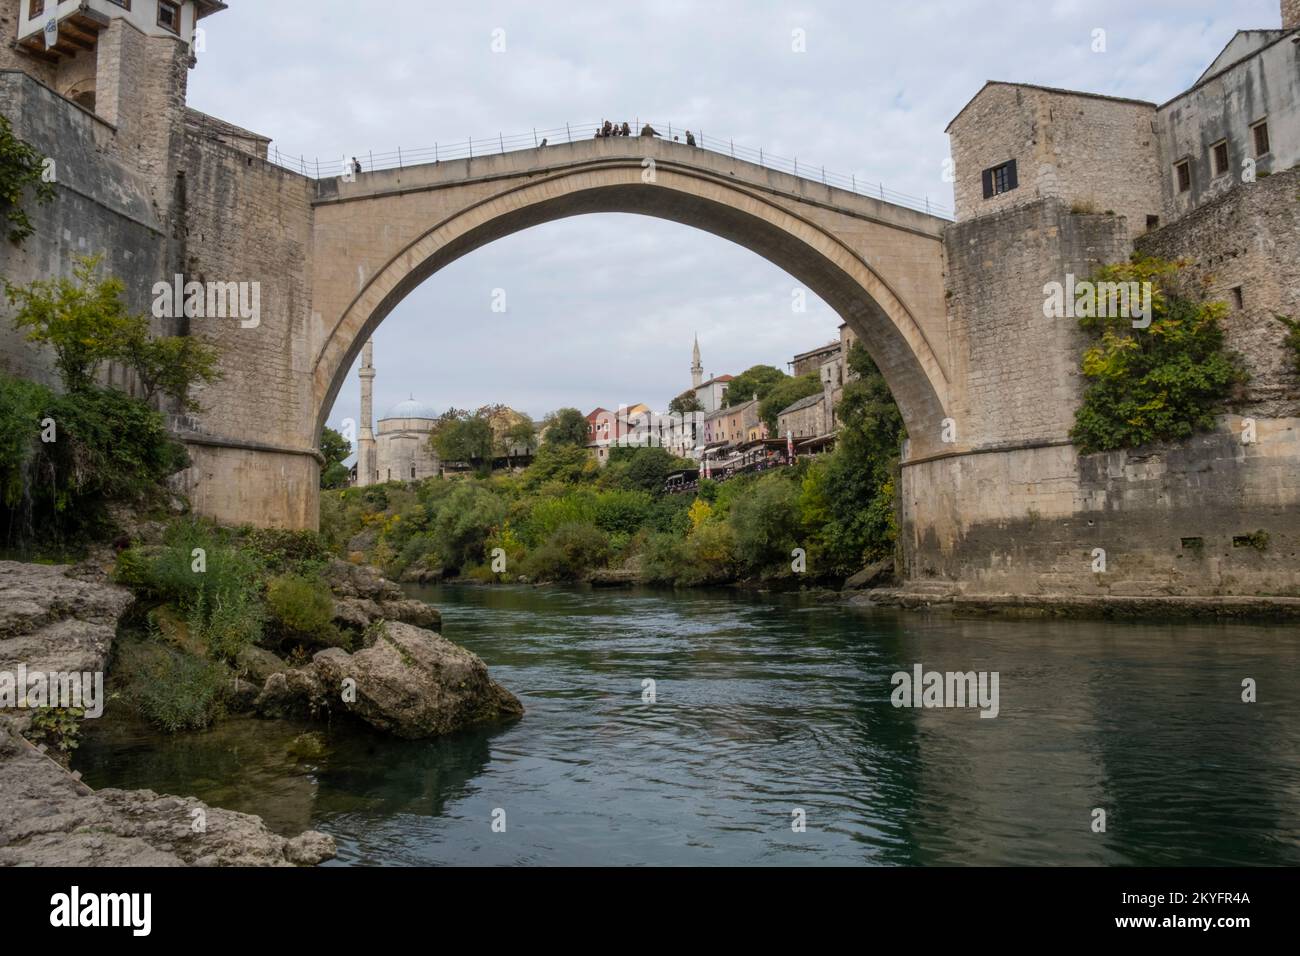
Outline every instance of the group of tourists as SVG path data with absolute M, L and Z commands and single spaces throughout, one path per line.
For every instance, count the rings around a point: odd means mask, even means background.
M 626 122 L 619 124 L 606 120 L 597 128 L 594 138 L 627 137 L 632 135 L 630 124 Z M 642 128 L 639 135 L 643 137 L 661 136 L 648 122 Z M 691 131 L 685 130 L 686 146 L 696 146 L 696 140 Z M 679 136 L 673 136 L 673 141 L 679 141 Z

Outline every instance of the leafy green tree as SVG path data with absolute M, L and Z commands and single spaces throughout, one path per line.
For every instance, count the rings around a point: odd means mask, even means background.
M 741 405 L 757 396 L 760 400 L 765 398 L 775 389 L 792 378 L 778 369 L 768 365 L 755 365 L 739 375 L 735 376 L 729 384 L 723 400 L 725 406 Z
M 1070 436 L 1083 453 L 1139 446 L 1153 442 L 1180 440 L 1212 427 L 1219 407 L 1233 386 L 1248 378 L 1237 357 L 1225 349 L 1221 320 L 1228 307 L 1223 302 L 1212 302 L 1181 273 L 1181 264 L 1136 255 L 1131 262 L 1103 267 L 1094 278 L 1099 282 L 1152 283 L 1150 325 L 1135 329 L 1131 318 L 1113 315 L 1080 317 L 1080 325 L 1094 337 L 1094 343 L 1083 355 L 1082 370 L 1088 384 Z M 1114 310 L 1093 308 L 1093 312 Z
M 544 444 L 553 446 L 560 445 L 569 445 L 583 447 L 587 445 L 589 437 L 588 423 L 585 416 L 575 408 L 564 408 L 548 415 L 544 421 L 545 429 Z
M 800 486 L 780 472 L 762 477 L 755 483 L 751 493 L 737 500 L 732 508 L 729 522 L 734 532 L 735 556 L 748 571 L 756 573 L 784 568 L 788 570 L 791 552 L 798 545 L 800 528 L 798 504 Z
M 685 467 L 684 463 L 662 447 L 642 447 L 640 448 L 616 449 L 611 455 L 611 462 L 627 461 L 627 468 L 623 481 L 625 487 L 657 494 L 663 493 L 667 477 L 675 471 Z
M 684 415 L 703 411 L 704 407 L 694 389 L 689 389 L 672 399 L 668 406 L 668 411 L 673 414 Z
M 341 433 L 326 426 L 321 434 L 320 451 L 325 460 L 325 465 L 321 472 L 321 489 L 336 489 L 345 487 L 348 483 L 349 473 L 343 462 L 351 453 L 351 445 Z
M 442 503 L 433 522 L 432 535 L 438 555 L 447 569 L 465 569 L 483 562 L 485 555 L 485 541 L 503 523 L 507 515 L 506 505 L 500 498 L 478 484 L 465 482 L 458 485 Z
M 151 403 L 155 395 L 160 393 L 173 399 L 186 411 L 198 411 L 202 406 L 190 393 L 200 382 L 209 384 L 221 378 L 217 365 L 220 353 L 216 347 L 195 336 L 178 336 L 151 338 L 141 324 L 133 329 L 124 342 L 122 357 L 136 372 L 143 389 L 145 403 Z
M 810 372 L 798 377 L 787 377 L 776 384 L 760 402 L 759 413 L 762 420 L 766 423 L 771 434 L 776 435 L 778 414 L 792 404 L 806 397 L 816 394 L 823 389 L 818 372 Z
M 432 438 L 435 451 L 443 461 L 465 462 L 474 465 L 490 464 L 494 453 L 495 439 L 490 423 L 484 418 L 477 415 L 469 415 L 458 420 L 448 422 L 437 429 Z
M 532 454 L 537 448 L 536 425 L 526 417 L 511 425 L 506 429 L 504 437 L 506 456 L 511 459 L 517 451 L 527 456 Z
M 46 180 L 45 171 L 45 158 L 29 144 L 17 137 L 8 118 L 0 114 L 0 214 L 6 224 L 9 242 L 19 245 L 35 231 L 23 206 L 24 195 L 30 189 L 40 205 L 51 202 L 56 194 L 54 183 Z
M 905 432 L 901 414 L 881 374 L 862 343 L 855 343 L 848 356 L 849 369 L 857 376 L 846 382 L 838 412 L 840 424 L 835 453 L 810 468 L 803 481 L 801 504 L 802 520 L 817 555 L 817 567 L 827 572 L 852 573 L 867 562 L 892 554 L 897 533 L 894 503 L 894 476 Z
M 544 442 L 538 450 L 532 463 L 523 475 L 524 487 L 534 490 L 552 482 L 571 484 L 596 479 L 601 469 L 584 447 L 564 444 L 558 445 Z
M 7 300 L 17 309 L 13 319 L 16 329 L 27 329 L 27 341 L 52 346 L 65 388 L 71 392 L 84 391 L 92 386 L 98 369 L 104 362 L 124 355 L 130 342 L 148 332 L 145 317 L 128 314 L 121 298 L 124 286 L 120 279 L 97 277 L 102 256 L 76 257 L 72 277 L 34 281 L 26 286 L 17 286 L 5 280 Z

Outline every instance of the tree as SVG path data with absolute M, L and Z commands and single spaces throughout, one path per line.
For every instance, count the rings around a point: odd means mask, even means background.
M 673 414 L 684 415 L 704 411 L 704 407 L 694 389 L 688 389 L 673 399 L 668 406 L 668 411 Z
M 812 467 L 804 478 L 800 505 L 803 522 L 817 551 L 817 567 L 828 572 L 853 573 L 866 562 L 891 555 L 897 533 L 894 504 L 895 487 L 893 477 L 905 433 L 902 416 L 883 378 L 861 342 L 855 343 L 848 356 L 848 366 L 857 377 L 846 382 L 838 412 L 840 424 L 835 452 Z
M 25 193 L 30 188 L 39 204 L 51 203 L 56 194 L 54 183 L 46 176 L 46 160 L 29 144 L 14 135 L 11 124 L 7 117 L 0 115 L 0 214 L 6 224 L 9 242 L 19 246 L 35 230 L 22 206 Z
M 810 372 L 796 378 L 788 377 L 775 385 L 761 402 L 759 408 L 760 417 L 766 423 L 771 434 L 776 435 L 778 425 L 777 421 L 779 413 L 789 406 L 803 398 L 816 394 L 823 389 L 818 372 Z
M 757 396 L 760 400 L 767 397 L 772 391 L 786 381 L 790 381 L 791 377 L 774 367 L 766 365 L 756 365 L 731 379 L 723 399 L 723 404 L 727 407 L 744 404 Z
M 551 446 L 560 445 L 586 446 L 589 439 L 589 427 L 586 417 L 575 408 L 563 408 L 548 415 L 544 421 L 544 443 Z
M 474 465 L 491 464 L 494 448 L 494 435 L 489 421 L 478 415 L 466 415 L 458 420 L 446 422 L 437 428 L 431 439 L 436 452 L 442 461 L 459 461 Z
M 15 328 L 28 330 L 27 341 L 50 345 L 55 352 L 56 364 L 66 389 L 70 392 L 84 391 L 92 387 L 97 371 L 103 362 L 124 356 L 131 341 L 147 335 L 147 322 L 143 315 L 134 316 L 128 313 L 121 299 L 124 285 L 118 278 L 99 279 L 97 273 L 102 257 L 76 257 L 72 278 L 62 277 L 51 280 L 37 280 L 22 288 L 5 281 L 7 299 L 17 310 L 13 320 Z
M 530 455 L 535 451 L 537 442 L 535 424 L 525 416 L 520 420 L 511 425 L 505 433 L 506 456 L 511 459 L 516 450 L 520 450 L 524 456 Z
M 345 487 L 348 481 L 348 470 L 342 463 L 351 453 L 351 446 L 344 436 L 333 429 L 327 427 L 323 430 L 320 442 L 320 451 L 325 460 L 325 467 L 321 470 L 321 489 L 335 489 Z
M 136 372 L 143 389 L 145 403 L 151 403 L 155 395 L 160 393 L 174 399 L 185 411 L 199 411 L 202 405 L 190 394 L 199 381 L 209 385 L 221 376 L 217 366 L 220 353 L 216 347 L 195 336 L 148 337 L 143 328 L 136 328 L 126 340 L 122 357 Z

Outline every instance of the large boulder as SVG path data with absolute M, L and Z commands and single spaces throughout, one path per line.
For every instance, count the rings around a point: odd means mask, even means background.
M 398 622 L 388 622 L 381 628 L 373 645 L 352 655 L 336 647 L 318 653 L 308 668 L 271 677 L 259 703 L 259 712 L 298 712 L 321 704 L 350 713 L 379 730 L 407 739 L 436 737 L 473 726 L 508 721 L 523 715 L 521 702 L 490 677 L 483 661 L 476 655 L 433 632 Z

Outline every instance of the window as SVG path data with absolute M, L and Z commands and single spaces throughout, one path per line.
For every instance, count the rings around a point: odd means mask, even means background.
M 1148 214 L 1146 217 L 1146 226 L 1148 231 L 1153 231 L 1159 227 L 1160 219 L 1159 215 L 1154 215 Z
M 35 19 L 43 15 L 45 7 L 44 0 L 30 0 L 28 18 Z
M 180 33 L 181 20 L 180 5 L 170 0 L 159 0 L 158 15 L 158 25 L 176 34 Z
M 1228 145 L 1226 139 L 1216 144 L 1211 147 L 1211 153 L 1213 161 L 1213 171 L 1215 176 L 1220 176 L 1226 174 L 1229 170 L 1229 160 Z
M 1267 121 L 1260 121 L 1251 127 L 1253 138 L 1255 157 L 1262 157 L 1270 152 L 1270 145 Z
M 1232 300 L 1235 310 L 1240 311 L 1244 310 L 1244 299 L 1242 286 L 1238 285 L 1231 289 Z
M 131 0 L 109 0 L 109 2 L 119 6 L 129 11 L 131 8 Z
M 1015 189 L 1018 185 L 1017 168 L 1015 159 L 985 170 L 982 175 L 983 194 L 986 199 Z
M 1183 160 L 1175 165 L 1177 180 L 1178 192 L 1183 193 L 1188 192 L 1191 187 L 1191 179 L 1190 160 Z

